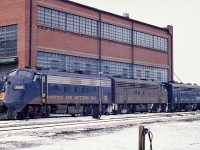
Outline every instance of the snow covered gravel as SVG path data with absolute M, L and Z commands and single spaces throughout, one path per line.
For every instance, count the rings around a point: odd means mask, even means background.
M 57 128 L 49 130 L 47 129 L 33 129 L 21 131 L 0 132 L 0 150 L 67 150 L 112 150 L 138 150 L 138 129 L 139 125 L 143 125 L 150 130 L 153 134 L 153 150 L 200 150 L 200 114 L 186 114 L 182 113 L 172 117 L 167 120 L 164 119 L 166 118 L 154 119 L 151 120 L 147 117 L 151 118 L 153 114 L 143 114 L 125 115 L 128 116 L 136 116 L 133 122 L 110 124 L 104 125 L 100 125 L 97 127 L 92 127 L 90 126 L 82 128 L 78 128 L 75 130 L 71 130 L 66 127 Z M 17 126 L 21 124 L 42 124 L 43 122 L 47 122 L 51 123 L 59 120 L 59 122 L 67 121 L 88 120 L 94 120 L 90 117 L 84 117 L 70 118 L 66 117 L 68 118 L 44 119 L 21 121 L 0 121 L 0 127 L 7 126 Z M 149 150 L 149 145 L 148 138 L 146 135 L 146 149 Z M 102 119 L 109 118 L 113 118 L 113 116 L 103 116 Z M 147 119 L 143 120 L 139 119 L 139 118 L 146 115 Z

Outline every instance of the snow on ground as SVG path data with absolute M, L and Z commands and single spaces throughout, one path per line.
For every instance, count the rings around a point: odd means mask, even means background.
M 96 128 L 88 130 L 84 129 L 80 129 L 77 131 L 69 131 L 64 129 L 60 130 L 55 129 L 55 130 L 48 131 L 40 129 L 41 130 L 32 130 L 21 133 L 22 132 L 9 132 L 5 135 L 0 133 L 0 150 L 11 150 L 9 149 L 17 150 L 79 150 L 83 149 L 84 150 L 138 150 L 138 128 L 139 124 L 129 124 L 127 125 L 123 125 L 115 126 L 107 128 Z M 191 116 L 191 118 L 184 119 L 174 120 L 167 122 L 160 122 L 158 121 L 150 123 L 142 124 L 147 128 L 153 133 L 153 150 L 200 150 L 200 117 Z M 146 149 L 149 150 L 149 145 L 148 138 L 146 135 Z M 30 121 L 31 122 L 38 122 L 38 120 Z M 89 119 L 88 117 L 83 119 L 85 120 Z M 70 118 L 69 120 L 74 120 Z

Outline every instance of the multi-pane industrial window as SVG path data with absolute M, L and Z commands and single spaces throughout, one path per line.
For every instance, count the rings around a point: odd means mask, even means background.
M 50 27 L 58 29 L 65 30 L 72 32 L 81 33 L 79 34 L 84 34 L 92 36 L 97 36 L 97 21 L 95 20 L 90 19 L 67 13 L 62 12 L 55 10 L 39 6 L 38 6 L 37 10 L 38 14 L 37 20 L 39 25 Z
M 132 44 L 131 39 L 132 39 L 131 35 L 132 37 L 131 32 L 131 30 L 124 28 L 123 29 L 123 42 L 125 43 Z
M 37 16 L 38 24 L 40 25 L 68 31 L 87 35 L 97 37 L 101 37 L 101 38 L 119 42 L 128 44 L 132 44 L 143 47 L 159 50 L 164 51 L 168 51 L 168 39 L 157 36 L 151 35 L 146 33 L 140 32 L 114 25 L 102 22 L 98 23 L 98 21 L 91 19 L 71 14 L 62 12 L 55 10 L 39 6 L 38 7 L 38 18 Z M 100 35 L 97 35 L 98 31 L 99 30 L 100 30 L 99 34 Z
M 37 57 L 37 66 L 39 67 L 65 70 L 71 72 L 78 71 L 82 71 L 89 74 L 98 75 L 100 70 L 99 63 L 100 65 L 99 60 L 95 59 L 81 57 L 73 56 L 69 56 L 63 55 L 44 52 L 38 52 Z M 120 76 L 128 78 L 146 79 L 150 79 L 161 82 L 167 82 L 168 80 L 168 70 L 163 68 L 154 67 L 139 65 L 134 65 L 126 63 L 110 61 L 101 60 L 101 69 L 103 73 L 103 75 L 110 76 Z
M 85 72 L 89 74 L 97 74 L 98 70 L 98 61 L 95 59 L 81 57 L 71 56 L 65 56 L 65 68 L 66 70 L 71 72 L 76 71 L 81 71 Z
M 143 79 L 150 79 L 155 81 L 164 82 L 168 81 L 168 70 L 163 68 L 154 67 L 139 65 L 134 65 L 134 78 Z
M 111 40 L 124 43 L 132 44 L 131 41 L 131 30 L 129 29 L 124 28 L 117 26 L 105 23 L 102 22 L 101 25 L 101 37 L 105 39 Z
M 133 41 L 134 45 L 136 45 L 149 48 L 158 50 L 167 51 L 168 51 L 168 40 L 165 38 L 160 37 L 156 36 L 155 36 L 141 32 L 133 31 Z
M 132 70 L 131 72 L 132 65 L 127 63 L 116 62 L 112 61 L 108 61 L 102 60 L 102 63 L 101 61 L 102 66 L 103 74 L 109 76 L 122 76 L 126 78 L 131 78 L 132 76 Z
M 39 65 L 39 67 L 45 68 L 60 69 L 64 70 L 65 68 L 65 57 L 64 55 L 49 53 L 38 52 L 37 62 Z
M 17 25 L 12 25 L 8 26 L 0 27 L 0 57 L 8 57 L 17 56 Z

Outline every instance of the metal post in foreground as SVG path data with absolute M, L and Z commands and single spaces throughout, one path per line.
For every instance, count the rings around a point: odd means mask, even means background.
M 152 150 L 152 143 L 153 135 L 151 131 L 149 131 L 149 129 L 143 127 L 145 126 L 140 125 L 139 128 L 139 141 L 138 150 L 145 150 L 145 136 L 147 133 L 149 138 L 150 144 L 150 150 Z
M 139 141 L 138 150 L 145 150 L 145 135 L 143 135 L 144 126 L 140 125 L 139 128 Z
M 104 72 L 99 72 L 100 80 L 99 94 L 99 116 L 100 114 L 99 119 L 101 117 L 102 111 L 102 84 L 101 81 L 102 83 L 101 79 L 102 81 L 101 77 L 103 73 Z

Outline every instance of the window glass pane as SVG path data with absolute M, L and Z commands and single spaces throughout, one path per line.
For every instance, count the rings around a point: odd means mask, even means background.
M 17 56 L 17 25 L 12 25 L 10 26 L 0 27 L 0 57 L 4 57 Z
M 52 10 L 52 27 L 57 28 L 59 28 L 59 12 L 54 10 Z
M 97 21 L 93 20 L 92 21 L 92 36 L 98 37 L 97 36 L 97 27 L 98 29 L 97 25 Z
M 81 17 L 80 18 L 80 33 L 85 34 L 86 34 L 86 23 L 85 18 Z
M 116 27 L 116 41 L 122 42 L 122 28 L 120 27 Z
M 92 27 L 92 23 L 91 19 L 86 19 L 86 33 L 87 35 L 91 35 L 92 31 L 91 32 Z
M 59 29 L 65 30 L 66 28 L 66 17 L 65 13 L 61 12 L 59 12 Z
M 79 16 L 74 16 L 74 31 L 78 33 L 79 33 L 80 29 L 79 31 L 80 25 L 80 23 Z
M 45 16 L 44 18 L 45 14 L 44 11 L 44 7 L 38 7 L 37 10 L 38 14 L 37 12 L 37 20 L 39 25 L 45 25 L 45 22 L 44 24 L 45 20 Z
M 73 31 L 73 15 L 69 14 L 67 14 L 67 30 L 72 31 Z
M 51 9 L 45 8 L 45 17 L 44 15 L 45 22 L 45 26 L 47 26 L 51 27 L 51 20 L 52 22 L 51 15 Z

